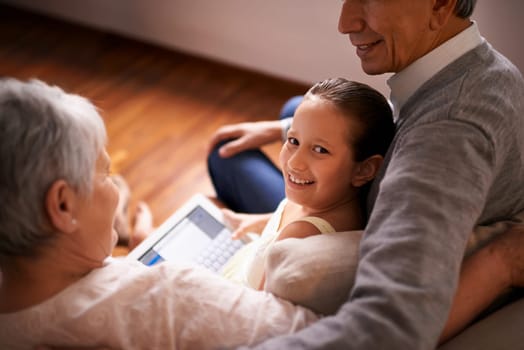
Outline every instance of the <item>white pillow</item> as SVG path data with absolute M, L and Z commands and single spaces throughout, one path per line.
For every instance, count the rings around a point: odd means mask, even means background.
M 290 238 L 275 242 L 268 252 L 265 269 L 266 273 L 266 281 L 265 290 L 296 304 L 304 306 L 322 315 L 334 314 L 348 298 L 350 290 L 353 285 L 358 261 L 359 244 L 363 231 L 348 231 L 311 236 L 303 239 Z

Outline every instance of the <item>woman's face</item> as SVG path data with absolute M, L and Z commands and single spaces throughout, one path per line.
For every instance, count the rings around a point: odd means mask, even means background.
M 331 103 L 315 97 L 304 99 L 297 109 L 285 143 L 279 155 L 285 181 L 286 195 L 292 201 L 316 212 L 325 210 L 353 199 L 356 194 L 356 189 L 352 184 L 352 176 L 358 163 L 354 161 L 353 150 L 350 146 L 348 137 L 356 126 L 350 118 L 341 114 Z
M 102 260 L 111 254 L 112 250 L 117 239 L 117 234 L 114 228 L 114 222 L 115 212 L 117 207 L 119 195 L 117 187 L 110 176 L 110 159 L 105 149 L 97 159 L 92 193 L 86 198 L 80 201 L 78 213 L 76 218 L 82 246 L 86 248 L 85 253 L 89 259 Z

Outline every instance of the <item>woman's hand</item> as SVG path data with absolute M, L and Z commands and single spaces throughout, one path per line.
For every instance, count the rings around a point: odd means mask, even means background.
M 251 214 L 237 213 L 232 211 L 228 209 L 222 209 L 223 214 L 226 225 L 233 231 L 232 235 L 232 239 L 239 239 L 243 237 L 248 233 L 255 233 L 260 234 L 264 228 L 272 214 L 271 213 L 265 214 Z
M 224 158 L 230 157 L 240 152 L 251 149 L 257 149 L 264 145 L 281 140 L 282 130 L 282 126 L 280 120 L 271 121 L 251 122 L 227 125 L 221 127 L 216 131 L 212 137 L 208 147 L 209 154 L 215 146 L 224 141 L 230 140 L 220 147 L 219 151 L 219 155 Z

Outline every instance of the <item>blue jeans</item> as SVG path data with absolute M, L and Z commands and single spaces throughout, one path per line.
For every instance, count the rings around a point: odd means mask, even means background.
M 229 158 L 221 158 L 218 154 L 219 145 L 212 151 L 207 160 L 209 174 L 218 198 L 233 211 L 247 213 L 266 213 L 273 212 L 285 195 L 284 183 L 281 172 L 261 150 L 251 150 L 243 152 Z M 292 117 L 297 107 L 302 100 L 302 96 L 294 96 L 286 102 L 280 112 L 280 119 Z

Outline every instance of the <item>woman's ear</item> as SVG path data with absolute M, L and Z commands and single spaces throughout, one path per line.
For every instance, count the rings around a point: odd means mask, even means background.
M 75 231 L 77 227 L 77 222 L 74 216 L 75 208 L 78 198 L 77 194 L 73 190 L 64 180 L 57 180 L 52 184 L 47 192 L 45 200 L 45 208 L 51 223 L 54 228 L 60 232 L 66 233 L 70 233 Z
M 352 180 L 351 182 L 353 186 L 358 187 L 362 186 L 368 182 L 374 179 L 377 174 L 379 169 L 383 162 L 383 157 L 379 155 L 374 155 L 357 164 L 355 171 L 354 170 Z

